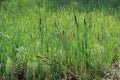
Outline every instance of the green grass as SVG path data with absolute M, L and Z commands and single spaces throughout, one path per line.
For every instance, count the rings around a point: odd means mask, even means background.
M 30 1 L 24 0 L 10 0 L 1 2 L 0 7 L 0 79 L 4 73 L 7 80 L 17 80 L 17 76 L 20 70 L 24 69 L 24 75 L 27 80 L 43 80 L 47 78 L 51 80 L 60 80 L 65 79 L 68 73 L 74 75 L 79 80 L 88 80 L 92 77 L 101 78 L 101 75 L 105 76 L 104 75 L 103 71 L 111 65 L 114 53 L 117 53 L 119 57 L 120 49 L 120 21 L 119 16 L 120 10 L 118 9 L 119 3 L 117 8 L 109 5 L 105 6 L 99 5 L 100 9 L 96 5 L 92 5 L 93 9 L 90 8 L 90 3 L 85 5 L 87 6 L 85 8 L 83 5 L 79 6 L 80 2 L 71 2 L 66 5 L 61 5 L 64 7 L 56 8 L 55 3 L 49 5 L 47 0 L 43 1 L 39 0 L 28 0 Z M 108 11 L 108 7 L 110 7 Z

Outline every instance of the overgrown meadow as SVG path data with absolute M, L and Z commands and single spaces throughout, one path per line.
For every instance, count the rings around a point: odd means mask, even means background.
M 49 0 L 2 0 L 0 3 L 0 79 L 3 80 L 105 80 L 111 79 L 120 80 L 120 71 L 119 66 L 120 54 L 120 0 Z

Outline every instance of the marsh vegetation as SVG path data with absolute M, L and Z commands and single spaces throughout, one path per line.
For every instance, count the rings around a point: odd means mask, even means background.
M 0 79 L 3 80 L 109 80 L 107 79 L 116 80 L 120 80 L 120 66 L 119 68 L 120 52 L 120 0 L 0 0 Z

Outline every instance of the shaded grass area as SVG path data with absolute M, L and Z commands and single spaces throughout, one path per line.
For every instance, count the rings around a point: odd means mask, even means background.
M 79 12 L 87 11 L 87 13 L 95 10 L 100 10 L 98 11 L 103 10 L 109 10 L 107 11 L 111 10 L 115 10 L 114 9 L 117 11 L 119 11 L 120 9 L 119 5 L 120 7 L 120 1 L 118 0 L 54 0 L 50 1 L 42 1 L 44 2 L 43 7 L 45 3 L 46 8 L 52 10 L 52 11 L 56 11 L 60 9 L 74 10 L 81 11 Z M 37 1 L 39 4 L 39 0 Z M 40 5 L 38 4 L 38 6 L 42 6 Z M 112 11 L 111 11 L 111 12 L 115 13 Z
M 87 80 L 95 78 L 97 80 L 98 76 L 100 76 L 100 79 L 106 75 L 104 72 L 106 68 L 110 69 L 111 67 L 113 58 L 115 52 L 119 57 L 120 43 L 120 34 L 119 29 L 120 31 L 119 8 L 113 8 L 109 10 L 103 8 L 97 10 L 98 6 L 93 6 L 93 10 L 89 9 L 90 3 L 88 0 L 88 5 L 84 6 L 81 2 L 68 2 L 67 6 L 62 3 L 60 5 L 56 4 L 56 5 L 51 2 L 49 5 L 47 0 L 43 2 L 39 0 L 38 1 L 32 0 L 28 0 L 30 1 L 25 0 L 19 1 L 10 0 L 8 1 L 2 1 L 0 8 L 1 12 L 0 13 L 0 54 L 0 79 L 4 73 L 7 80 L 17 80 L 15 79 L 21 80 L 24 78 L 27 80 L 42 80 L 46 79 L 51 80 L 59 80 L 66 79 L 71 77 L 80 80 Z M 78 7 L 82 5 L 82 9 Z M 109 14 L 113 12 L 115 14 Z M 65 6 L 63 7 L 61 9 L 61 6 Z M 57 8 L 55 7 L 60 6 Z M 43 4 L 38 4 L 41 3 Z

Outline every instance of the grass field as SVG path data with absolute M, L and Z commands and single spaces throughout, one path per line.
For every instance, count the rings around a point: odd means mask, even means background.
M 120 80 L 120 67 L 119 69 L 120 51 L 120 0 L 80 0 L 50 0 L 52 1 L 46 0 L 2 0 L 0 3 L 0 79 L 3 80 L 108 80 L 108 78 L 118 80 Z

